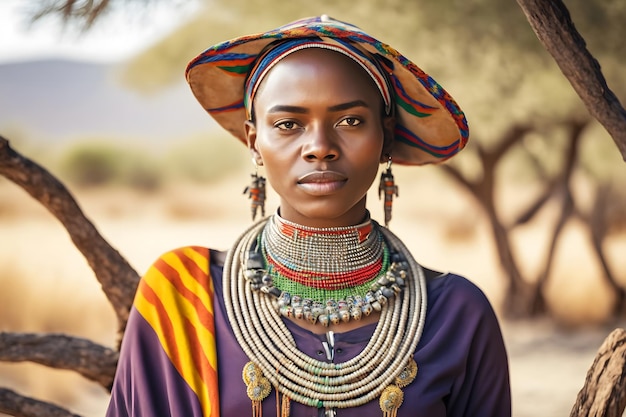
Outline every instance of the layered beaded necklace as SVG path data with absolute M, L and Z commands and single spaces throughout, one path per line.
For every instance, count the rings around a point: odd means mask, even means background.
M 426 308 L 426 290 L 424 273 L 401 241 L 390 232 L 369 219 L 358 226 L 318 229 L 305 227 L 288 222 L 275 215 L 254 225 L 239 238 L 227 257 L 224 268 L 224 296 L 229 320 L 239 344 L 251 361 L 244 369 L 243 374 L 253 406 L 253 415 L 260 416 L 261 402 L 269 393 L 272 386 L 283 395 L 282 416 L 289 416 L 289 400 L 318 408 L 337 409 L 360 406 L 378 397 L 384 416 L 394 416 L 402 401 L 401 388 L 414 379 L 417 369 L 412 357 L 424 327 Z M 325 325 L 360 318 L 360 314 L 368 314 L 373 310 L 379 310 L 381 314 L 374 333 L 364 350 L 353 359 L 342 363 L 329 363 L 312 358 L 299 351 L 281 316 L 302 318 Z
M 359 319 L 381 309 L 391 297 L 400 292 L 405 285 L 407 264 L 395 253 L 390 256 L 389 250 L 383 239 L 379 226 L 368 218 L 364 223 L 355 226 L 328 228 L 312 228 L 294 224 L 276 215 L 269 219 L 255 246 L 250 251 L 245 274 L 250 281 L 253 289 L 257 289 L 276 297 L 280 313 L 289 318 L 305 319 L 314 324 L 319 323 L 325 326 Z

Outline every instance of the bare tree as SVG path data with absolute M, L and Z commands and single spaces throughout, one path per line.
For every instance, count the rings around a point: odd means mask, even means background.
M 120 341 L 125 328 L 139 276 L 120 253 L 111 247 L 84 214 L 67 188 L 41 166 L 13 150 L 6 139 L 0 136 L 0 174 L 17 184 L 47 209 L 60 221 L 68 232 L 74 244 L 87 260 L 117 316 Z M 33 334 L 0 332 L 0 361 L 15 362 L 31 362 L 58 369 L 72 370 L 107 389 L 111 389 L 118 356 L 118 348 L 106 347 L 85 339 L 59 334 Z M 26 397 L 0 386 L 0 412 L 19 417 L 51 416 L 62 417 L 75 415 L 60 407 Z
M 625 290 L 618 283 L 607 260 L 604 244 L 610 233 L 609 218 L 606 214 L 610 192 L 610 185 L 600 182 L 595 183 L 597 198 L 593 209 L 587 212 L 577 206 L 573 197 L 572 180 L 579 163 L 579 148 L 583 132 L 591 120 L 570 119 L 560 123 L 568 132 L 567 146 L 564 161 L 557 174 L 550 176 L 540 162 L 533 158 L 533 167 L 538 177 L 543 178 L 543 191 L 508 225 L 495 202 L 497 170 L 499 165 L 513 148 L 521 146 L 526 135 L 534 131 L 533 127 L 527 124 L 514 125 L 490 148 L 481 145 L 482 141 L 474 141 L 483 174 L 475 179 L 471 179 L 452 163 L 442 165 L 441 169 L 470 194 L 477 202 L 485 214 L 488 220 L 500 263 L 506 278 L 505 294 L 502 309 L 507 318 L 523 318 L 540 316 L 548 312 L 544 294 L 544 289 L 549 279 L 559 239 L 567 222 L 573 219 L 581 219 L 586 228 L 590 241 L 602 268 L 604 278 L 615 293 L 616 299 L 614 314 L 618 317 L 624 310 Z M 555 202 L 560 207 L 559 216 L 550 232 L 549 248 L 546 252 L 542 267 L 537 277 L 524 276 L 514 251 L 510 236 L 514 229 L 531 221 L 548 202 Z

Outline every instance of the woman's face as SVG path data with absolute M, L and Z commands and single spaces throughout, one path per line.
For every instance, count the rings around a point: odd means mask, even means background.
M 327 227 L 353 225 L 363 221 L 366 210 L 366 194 L 377 174 L 379 164 L 390 150 L 384 149 L 385 137 L 391 138 L 393 119 L 382 117 L 382 97 L 371 79 L 357 63 L 339 53 L 317 48 L 311 48 L 293 53 L 276 64 L 261 82 L 253 103 L 255 122 L 246 125 L 249 146 L 257 163 L 264 165 L 267 179 L 280 197 L 281 216 L 290 221 L 314 227 Z

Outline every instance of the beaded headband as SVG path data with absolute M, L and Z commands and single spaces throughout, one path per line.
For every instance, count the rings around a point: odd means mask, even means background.
M 296 38 L 269 45 L 266 51 L 262 52 L 247 77 L 244 87 L 244 103 L 247 119 L 251 121 L 252 111 L 252 105 L 259 85 L 272 68 L 280 61 L 293 53 L 304 49 L 317 48 L 338 52 L 350 58 L 362 67 L 372 80 L 378 89 L 384 101 L 386 115 L 391 114 L 392 106 L 392 101 L 388 79 L 374 58 L 355 44 L 347 42 L 341 39 L 323 38 Z

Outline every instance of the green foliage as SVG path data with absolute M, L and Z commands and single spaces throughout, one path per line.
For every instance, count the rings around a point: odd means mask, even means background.
M 158 168 L 158 164 L 153 161 L 146 153 L 139 150 L 132 150 L 127 147 L 113 141 L 87 141 L 72 145 L 61 158 L 60 167 L 61 175 L 72 183 L 82 187 L 92 187 L 108 185 L 124 185 L 141 190 L 154 190 L 160 186 L 162 179 L 162 175 Z
M 626 168 L 619 152 L 615 144 L 600 124 L 594 121 L 587 129 L 584 142 L 581 145 L 580 151 L 581 157 L 580 167 L 585 174 L 591 178 L 603 183 L 611 183 L 620 185 L 614 191 L 623 196 L 625 195 L 623 185 L 626 180 Z M 621 209 L 626 213 L 625 204 Z M 626 199 L 622 197 L 620 201 L 626 202 Z
M 148 145 L 141 145 L 139 139 L 122 141 L 117 138 L 106 140 L 86 140 L 68 145 L 61 153 L 58 164 L 60 178 L 80 187 L 121 186 L 143 191 L 154 191 L 167 182 L 183 182 L 206 183 L 217 181 L 243 167 L 248 159 L 248 152 L 243 144 L 225 134 L 212 137 L 204 135 L 176 140 L 161 154 L 155 154 Z M 44 160 L 40 163 L 54 165 L 51 161 Z M 130 142 L 135 143 L 133 147 L 127 146 Z
M 248 159 L 249 153 L 243 144 L 225 133 L 221 133 L 212 137 L 205 135 L 190 138 L 177 142 L 164 156 L 164 165 L 170 174 L 171 180 L 188 180 L 199 183 L 215 182 L 240 169 Z

